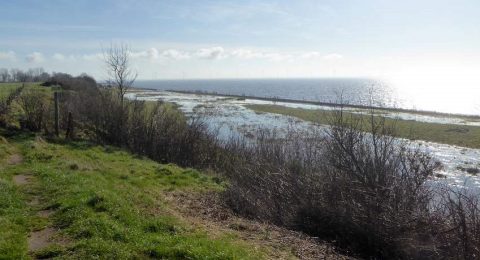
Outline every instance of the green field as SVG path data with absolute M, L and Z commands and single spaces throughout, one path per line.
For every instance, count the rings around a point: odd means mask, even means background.
M 480 127 L 474 126 L 468 126 L 449 124 L 430 123 L 406 120 L 396 120 L 386 118 L 386 124 L 395 124 L 397 132 L 397 137 L 405 138 L 415 140 L 422 140 L 459 146 L 473 148 L 480 148 Z M 304 120 L 322 124 L 328 124 L 330 119 L 335 113 L 328 110 L 315 110 L 296 108 L 292 108 L 276 105 L 247 105 L 245 106 L 259 113 L 273 113 L 292 116 Z M 367 120 L 368 115 L 363 115 L 355 114 L 354 117 L 363 117 Z M 353 114 L 347 113 L 343 113 L 349 117 Z M 362 127 L 367 130 L 368 126 Z
M 19 83 L 0 83 L 0 99 L 4 98 L 4 97 L 8 96 L 9 93 L 17 88 L 21 86 L 21 84 Z
M 291 255 L 290 249 L 273 248 L 240 239 L 234 230 L 228 231 L 212 228 L 213 224 L 202 225 L 200 220 L 193 221 L 178 210 L 175 203 L 167 199 L 174 194 L 190 194 L 186 197 L 199 198 L 208 193 L 216 193 L 224 189 L 225 183 L 216 176 L 171 165 L 163 165 L 112 147 L 97 146 L 84 142 L 62 143 L 48 142 L 37 136 L 17 133 L 7 139 L 0 136 L 0 224 L 0 259 L 23 259 L 32 257 L 47 258 L 51 257 L 75 259 L 142 259 L 146 258 L 175 259 L 250 259 L 269 258 L 269 252 L 284 250 L 286 255 Z M 50 242 L 39 250 L 31 249 L 32 240 L 36 235 L 39 240 L 48 238 Z
M 0 99 L 6 97 L 9 93 L 23 85 L 23 83 L 0 83 Z M 25 89 L 23 90 L 30 90 L 47 92 L 48 93 L 53 91 L 54 89 L 56 90 L 59 88 L 44 87 L 40 86 L 40 83 L 27 83 L 29 82 L 25 83 Z

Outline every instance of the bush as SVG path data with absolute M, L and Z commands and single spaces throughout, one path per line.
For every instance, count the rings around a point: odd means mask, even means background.
M 439 166 L 429 156 L 414 148 L 408 143 L 394 138 L 394 126 L 387 126 L 383 120 L 372 117 L 371 122 L 360 122 L 357 117 L 345 118 L 340 111 L 331 120 L 331 126 L 325 131 L 298 131 L 293 129 L 284 136 L 262 130 L 255 141 L 231 140 L 226 147 L 229 157 L 223 169 L 229 177 L 231 183 L 225 195 L 230 206 L 241 214 L 282 225 L 333 241 L 348 252 L 354 252 L 364 257 L 397 258 L 433 257 L 437 255 L 431 233 L 431 213 L 429 209 L 433 196 L 426 182 L 433 174 L 434 169 Z M 366 123 L 371 126 L 371 135 L 362 131 Z
M 75 120 L 75 125 L 83 132 L 84 136 L 102 144 L 109 144 L 124 147 L 138 154 L 147 156 L 157 161 L 167 163 L 171 162 L 183 166 L 202 168 L 214 167 L 219 147 L 215 136 L 209 132 L 205 124 L 199 119 L 188 119 L 179 111 L 171 105 L 160 102 L 147 102 L 135 100 L 122 100 L 114 88 L 103 86 L 91 87 L 91 79 L 85 76 L 75 78 L 58 73 L 55 78 L 51 80 L 52 84 L 60 84 L 63 88 L 60 105 L 61 117 L 61 128 L 67 130 L 68 113 L 71 112 Z
M 478 190 L 472 191 L 465 188 L 451 187 L 442 187 L 438 193 L 438 200 L 436 206 L 437 211 L 436 219 L 438 223 L 436 231 L 437 246 L 445 258 L 458 259 L 478 259 L 480 256 L 480 199 L 478 194 Z
M 318 222 L 315 233 L 322 234 L 327 226 L 320 223 L 327 223 L 330 229 L 327 233 L 333 239 L 357 252 L 370 256 L 376 256 L 384 258 L 411 257 L 417 253 L 405 248 L 417 245 L 419 241 L 425 242 L 426 237 L 418 238 L 428 230 L 426 224 L 429 220 L 430 213 L 428 209 L 432 202 L 432 193 L 430 187 L 425 184 L 438 166 L 429 156 L 405 141 L 394 138 L 395 134 L 395 125 L 385 125 L 384 119 L 372 117 L 366 122 L 360 117 L 351 116 L 346 118 L 340 110 L 332 119 L 325 143 L 325 166 L 323 172 L 322 198 L 319 207 L 312 205 L 310 209 L 316 209 L 312 217 L 329 220 Z M 433 255 L 433 241 L 429 240 L 426 246 L 430 245 Z M 362 131 L 365 125 L 369 125 L 368 134 Z
M 230 184 L 224 195 L 229 205 L 239 213 L 254 218 L 294 228 L 298 227 L 298 214 L 307 198 L 310 199 L 309 194 L 313 187 L 318 183 L 314 181 L 320 174 L 320 167 L 323 163 L 321 159 L 322 155 L 318 146 L 322 141 L 323 137 L 319 133 L 306 131 L 301 133 L 291 129 L 286 136 L 281 136 L 274 131 L 260 130 L 257 134 L 257 139 L 253 142 L 246 139 L 240 139 L 232 138 L 225 146 L 224 158 L 220 164 L 220 169 L 229 179 Z
M 25 116 L 21 122 L 22 127 L 35 132 L 39 131 L 43 128 L 47 129 L 47 122 L 49 118 L 49 114 L 51 107 L 51 98 L 48 94 L 43 91 L 31 89 L 24 91 L 19 98 L 19 103 L 23 111 Z

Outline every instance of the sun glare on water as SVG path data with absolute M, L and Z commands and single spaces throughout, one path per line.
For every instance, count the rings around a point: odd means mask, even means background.
M 397 91 L 398 94 L 407 107 L 420 110 L 428 110 L 440 112 L 480 115 L 480 75 L 474 72 L 472 68 L 467 68 L 432 66 L 431 67 L 415 68 L 402 71 L 397 75 L 391 78 L 390 82 Z

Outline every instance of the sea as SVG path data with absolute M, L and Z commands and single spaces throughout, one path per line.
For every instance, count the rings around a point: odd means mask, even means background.
M 401 108 L 457 114 L 480 115 L 480 87 L 460 88 L 454 85 L 450 88 L 421 85 L 398 85 L 387 81 L 367 78 L 326 78 L 304 79 L 295 79 L 231 79 L 169 80 L 139 80 L 135 82 L 135 87 L 162 90 L 191 91 L 198 91 L 211 93 L 241 95 L 271 98 L 279 98 L 299 100 L 328 102 L 378 106 L 394 108 Z

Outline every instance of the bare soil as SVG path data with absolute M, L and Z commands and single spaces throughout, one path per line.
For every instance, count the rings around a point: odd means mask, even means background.
M 18 186 L 26 185 L 27 184 L 31 182 L 32 176 L 23 174 L 18 174 L 20 175 L 15 175 L 13 178 L 13 182 Z
M 11 165 L 17 165 L 23 162 L 23 157 L 19 154 L 15 154 L 11 155 L 8 159 L 8 164 Z
M 172 192 L 167 194 L 166 199 L 176 212 L 184 219 L 195 225 L 203 228 L 208 231 L 212 235 L 228 232 L 233 232 L 239 236 L 243 240 L 255 245 L 261 245 L 271 249 L 267 256 L 272 259 L 287 259 L 293 256 L 302 259 L 352 259 L 335 251 L 334 247 L 326 242 L 314 238 L 306 235 L 300 232 L 293 231 L 277 226 L 243 218 L 238 216 L 225 205 L 219 194 L 214 192 L 208 193 L 198 193 Z
M 44 229 L 39 231 L 35 231 L 31 233 L 28 239 L 28 250 L 29 252 L 33 252 L 44 248 L 52 244 L 53 244 L 52 239 L 55 235 L 57 232 L 54 228 L 50 227 Z

